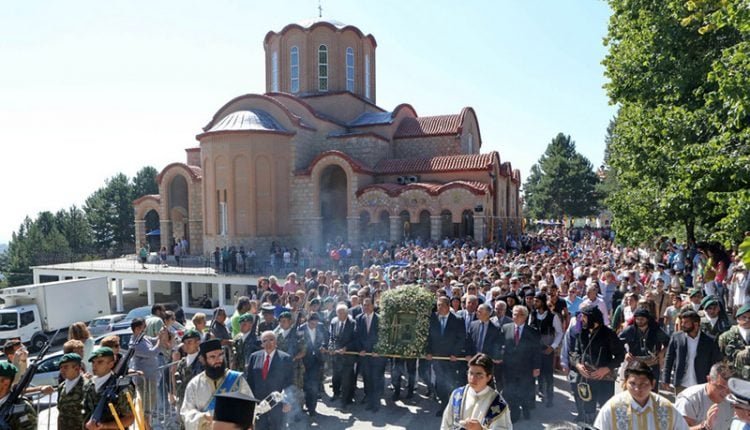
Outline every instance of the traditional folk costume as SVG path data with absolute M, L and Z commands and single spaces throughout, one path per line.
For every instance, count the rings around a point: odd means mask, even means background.
M 484 429 L 498 430 L 503 429 L 512 430 L 512 425 L 509 411 L 502 395 L 489 386 L 477 393 L 468 385 L 454 389 L 450 400 L 443 414 L 440 430 L 456 430 L 464 428 L 460 422 L 472 419 L 478 419 Z
M 658 394 L 650 393 L 648 402 L 642 407 L 631 397 L 629 392 L 625 391 L 614 396 L 603 405 L 594 423 L 594 427 L 598 429 L 627 430 L 647 429 L 652 430 L 688 430 L 688 424 L 670 401 Z

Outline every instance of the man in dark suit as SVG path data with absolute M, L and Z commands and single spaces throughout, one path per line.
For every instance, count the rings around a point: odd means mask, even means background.
M 324 359 L 322 355 L 326 348 L 328 340 L 320 322 L 320 317 L 316 312 L 309 315 L 307 323 L 303 324 L 298 331 L 298 336 L 304 340 L 305 348 L 305 355 L 303 358 L 303 364 L 305 368 L 303 385 L 303 389 L 305 394 L 305 404 L 308 414 L 312 417 L 316 416 L 316 408 L 319 392 L 320 383 L 320 378 L 323 367 Z
M 336 317 L 332 320 L 329 332 L 330 336 L 328 344 L 329 348 L 333 354 L 332 365 L 332 374 L 333 396 L 331 400 L 341 399 L 342 407 L 345 407 L 352 403 L 356 379 L 354 371 L 355 356 L 348 354 L 344 354 L 344 352 L 358 352 L 358 342 L 356 334 L 356 322 L 348 315 L 348 310 L 345 304 L 342 303 L 336 306 Z
M 464 295 L 464 309 L 462 309 L 456 313 L 456 316 L 463 319 L 464 324 L 467 335 L 468 335 L 470 328 L 472 322 L 476 321 L 477 317 L 476 312 L 479 304 L 479 300 L 477 296 L 472 294 Z
M 526 323 L 529 312 L 525 305 L 517 305 L 513 307 L 512 314 L 513 323 L 504 325 L 502 329 L 502 335 L 504 346 L 503 354 L 504 376 L 504 390 L 503 395 L 509 403 L 512 423 L 518 421 L 522 410 L 524 419 L 530 419 L 530 410 L 533 399 L 528 395 L 534 391 L 534 378 L 539 377 L 541 364 L 540 337 L 537 331 Z
M 680 313 L 681 330 L 672 334 L 667 349 L 663 373 L 663 381 L 667 386 L 673 384 L 676 394 L 689 386 L 706 383 L 710 369 L 713 364 L 722 360 L 722 355 L 715 340 L 700 330 L 701 317 L 696 311 L 688 310 Z M 688 373 L 688 364 L 692 362 L 692 372 Z M 674 369 L 674 376 L 671 374 Z
M 261 344 L 263 349 L 250 355 L 247 368 L 244 375 L 250 386 L 254 396 L 260 400 L 264 399 L 272 392 L 287 390 L 293 383 L 293 370 L 291 356 L 276 348 L 277 338 L 273 331 L 266 331 L 261 334 Z M 285 402 L 281 408 L 277 407 L 259 417 L 256 423 L 255 430 L 281 430 L 285 424 L 285 415 L 291 411 L 291 406 Z
M 442 416 L 442 411 L 448 404 L 452 390 L 463 383 L 459 381 L 459 375 L 465 368 L 465 363 L 459 362 L 457 358 L 466 356 L 466 332 L 463 320 L 450 313 L 449 298 L 442 296 L 437 299 L 437 312 L 431 316 L 427 345 L 427 360 L 431 361 L 433 356 L 448 356 L 451 360 L 436 360 L 432 361 L 432 366 L 435 373 L 435 389 L 442 408 L 436 412 L 436 416 Z
M 498 375 L 501 371 L 501 367 L 503 340 L 501 333 L 501 329 L 490 320 L 492 309 L 489 304 L 484 303 L 478 306 L 476 313 L 477 315 L 477 320 L 471 323 L 469 334 L 467 341 L 467 349 L 468 355 L 473 356 L 479 353 L 483 353 L 489 356 L 493 362 L 493 373 L 498 391 L 502 391 L 501 380 Z
M 366 409 L 375 412 L 379 411 L 380 401 L 383 395 L 384 387 L 385 360 L 381 357 L 375 356 L 365 356 L 366 353 L 374 353 L 374 348 L 378 341 L 379 319 L 379 315 L 374 312 L 374 306 L 371 298 L 364 298 L 362 305 L 363 313 L 357 317 L 356 325 L 360 354 L 360 364 L 364 381 L 364 389 L 367 401 Z

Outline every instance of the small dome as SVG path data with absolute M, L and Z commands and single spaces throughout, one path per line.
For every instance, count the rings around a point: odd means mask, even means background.
M 272 131 L 286 132 L 287 130 L 276 121 L 276 119 L 268 113 L 262 110 L 240 110 L 229 114 L 216 123 L 208 132 L 227 131 L 251 130 Z
M 346 27 L 346 24 L 336 20 L 329 19 L 325 19 L 321 17 L 315 17 L 317 18 L 312 18 L 297 22 L 297 26 L 298 25 L 304 28 L 310 28 L 316 24 L 321 23 L 326 23 L 334 26 L 339 29 Z

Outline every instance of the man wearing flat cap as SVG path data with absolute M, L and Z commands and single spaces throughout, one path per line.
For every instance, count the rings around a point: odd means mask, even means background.
M 118 428 L 114 417 L 109 408 L 104 408 L 101 418 L 98 423 L 92 419 L 92 415 L 96 408 L 104 391 L 104 387 L 111 378 L 115 378 L 113 371 L 115 364 L 115 353 L 110 347 L 100 347 L 94 350 L 89 359 L 92 364 L 92 372 L 93 374 L 92 383 L 84 387 L 84 397 L 83 408 L 84 412 L 85 428 L 89 430 L 108 429 L 113 429 Z M 116 402 L 114 402 L 115 410 L 124 428 L 128 428 L 134 422 L 134 417 L 126 397 L 126 391 L 122 390 L 119 394 Z
M 36 430 L 37 426 L 37 414 L 35 408 L 24 398 L 19 398 L 16 402 L 7 423 L 13 430 Z M 19 371 L 14 364 L 4 361 L 0 363 L 0 408 L 7 401 L 7 397 L 10 393 L 13 381 Z
M 740 378 L 750 381 L 750 304 L 746 304 L 739 308 L 736 314 L 737 324 L 733 326 L 719 337 L 718 342 L 719 349 L 729 363 L 734 364 Z
M 213 430 L 246 430 L 253 429 L 255 407 L 258 400 L 248 395 L 238 392 L 231 392 L 217 395 L 214 417 L 211 428 Z
M 63 355 L 60 361 L 60 374 L 64 380 L 57 388 L 58 395 L 57 406 L 58 412 L 57 429 L 82 429 L 84 425 L 84 417 L 82 413 L 84 396 L 84 388 L 91 384 L 89 379 L 82 370 L 82 359 L 80 355 L 76 353 L 68 353 Z
M 177 399 L 177 409 L 179 410 L 184 402 L 186 389 L 189 382 L 196 376 L 204 371 L 204 365 L 199 356 L 200 341 L 202 337 L 201 333 L 194 329 L 189 329 L 183 334 L 182 341 L 182 348 L 186 355 L 180 359 L 176 366 L 175 375 L 175 395 Z
M 212 422 L 216 405 L 215 396 L 220 393 L 239 392 L 252 396 L 252 391 L 240 372 L 229 370 L 224 361 L 224 355 L 219 338 L 201 342 L 199 353 L 205 364 L 205 370 L 193 378 L 187 385 L 185 392 L 185 398 L 180 411 L 186 430 L 203 430 Z

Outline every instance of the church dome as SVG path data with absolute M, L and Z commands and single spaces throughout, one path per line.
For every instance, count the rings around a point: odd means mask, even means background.
M 264 47 L 266 54 L 266 93 L 285 93 L 302 96 L 331 93 L 350 92 L 375 104 L 375 66 L 376 62 L 375 55 L 377 44 L 373 36 L 364 34 L 358 27 L 335 20 L 319 18 L 314 18 L 287 25 L 278 32 L 272 31 L 268 32 L 264 40 Z
M 321 17 L 312 18 L 303 20 L 296 23 L 298 25 L 303 28 L 308 29 L 316 25 L 322 23 L 329 24 L 339 29 L 342 29 L 347 26 L 347 25 L 337 20 L 327 19 Z
M 223 118 L 206 132 L 232 131 L 259 131 L 288 132 L 275 118 L 265 111 L 258 109 L 252 110 L 242 110 L 233 112 Z

